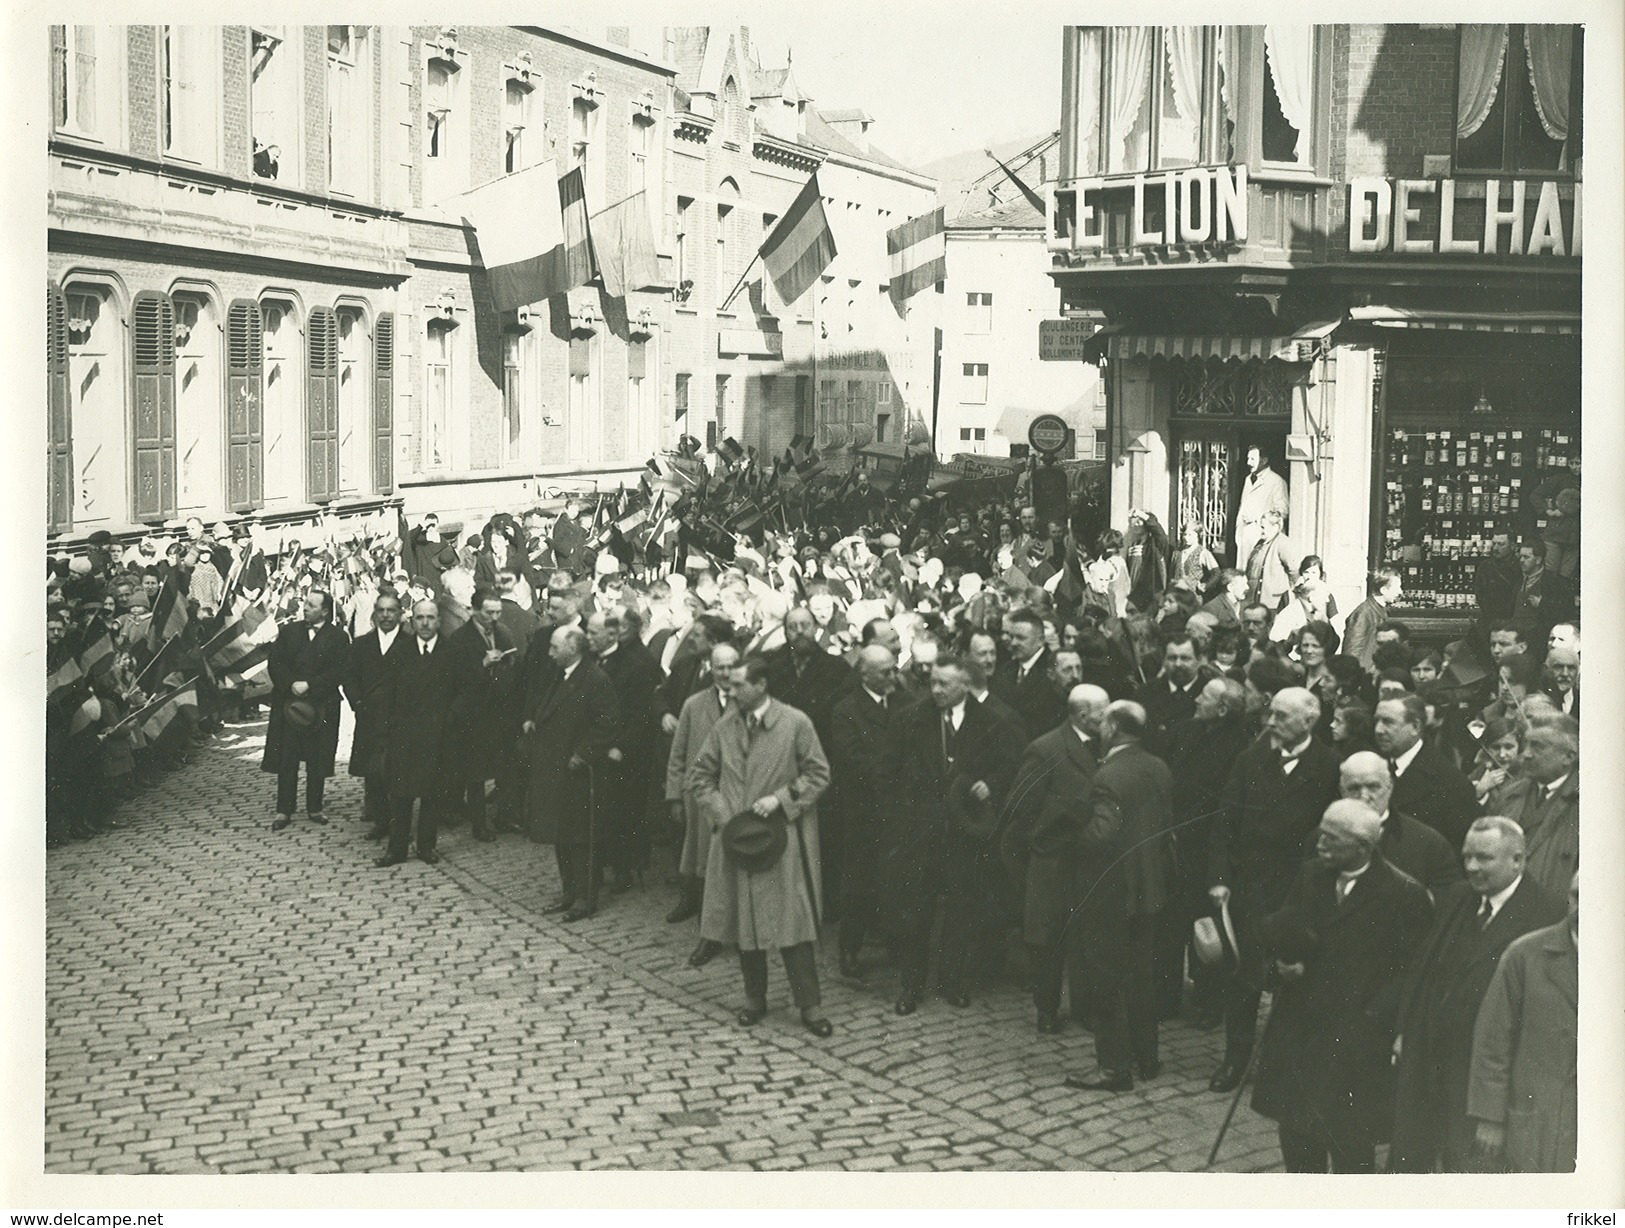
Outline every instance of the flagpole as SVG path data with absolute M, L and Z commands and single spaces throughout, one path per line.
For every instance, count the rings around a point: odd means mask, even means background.
M 745 283 L 750 273 L 761 258 L 761 252 L 758 250 L 729 294 L 718 308 L 718 312 L 726 312 L 731 303 Z

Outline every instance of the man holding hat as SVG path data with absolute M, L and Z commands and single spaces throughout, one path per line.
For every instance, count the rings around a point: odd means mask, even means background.
M 277 812 L 271 829 L 278 831 L 288 828 L 296 801 L 300 762 L 305 763 L 307 816 L 314 822 L 324 825 L 323 796 L 325 781 L 333 772 L 339 729 L 340 687 L 345 677 L 349 656 L 349 638 L 332 622 L 333 602 L 329 593 L 312 587 L 303 598 L 302 619 L 282 624 L 267 661 L 273 688 L 269 722 L 261 770 L 278 775 Z
M 719 718 L 689 770 L 687 784 L 702 817 L 712 830 L 701 918 L 701 936 L 712 942 L 738 945 L 747 1003 L 735 1018 L 745 1028 L 759 1022 L 767 1012 L 767 950 L 779 949 L 805 1030 L 823 1039 L 834 1031 L 822 1009 L 814 948 L 822 909 L 817 801 L 829 785 L 829 764 L 808 716 L 769 696 L 768 663 L 753 655 L 735 672 L 728 710 Z

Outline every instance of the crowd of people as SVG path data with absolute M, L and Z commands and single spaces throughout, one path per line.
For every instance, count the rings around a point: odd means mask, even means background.
M 1077 1090 L 1120 1092 L 1159 1075 L 1158 1025 L 1173 1019 L 1225 1034 L 1212 1092 L 1236 1092 L 1255 1072 L 1253 1108 L 1278 1122 L 1284 1163 L 1293 1171 L 1372 1171 L 1385 1143 L 1390 1171 L 1564 1170 L 1574 1164 L 1579 638 L 1572 585 L 1541 574 L 1542 543 L 1528 542 L 1507 604 L 1464 640 L 1435 650 L 1389 616 L 1401 577 L 1378 569 L 1360 606 L 1339 614 L 1321 559 L 1294 555 L 1283 573 L 1280 511 L 1261 513 L 1246 568 L 1223 568 L 1194 526 L 1173 543 L 1150 512 L 1108 529 L 1098 503 L 1037 470 L 1013 493 L 960 510 L 942 497 L 889 497 L 859 474 L 814 519 L 727 533 L 727 552 L 678 513 L 672 537 L 622 535 L 586 498 L 494 517 L 476 534 L 442 540 L 437 519 L 353 539 L 322 529 L 316 547 L 267 555 L 197 523 L 163 558 L 152 544 L 115 559 L 105 543 L 49 569 L 48 835 L 74 839 L 108 823 L 119 799 L 263 697 L 270 711 L 262 767 L 277 779 L 272 831 L 295 823 L 303 771 L 305 822 L 326 823 L 324 787 L 338 760 L 341 705 L 355 712 L 347 772 L 361 779 L 366 836 L 384 842 L 377 866 L 436 860 L 439 829 L 466 822 L 477 841 L 525 838 L 554 846 L 561 890 L 545 911 L 569 924 L 606 911 L 670 848 L 674 925 L 696 924 L 693 966 L 738 951 L 747 1028 L 768 1012 L 768 953 L 779 951 L 804 1028 L 822 1038 L 836 1028 L 821 1004 L 816 942 L 833 935 L 839 975 L 861 982 L 890 966 L 898 1015 L 925 1010 L 934 994 L 954 1009 L 1012 979 L 1029 987 L 1037 1031 L 1092 1030 L 1098 1068 L 1067 1078 Z

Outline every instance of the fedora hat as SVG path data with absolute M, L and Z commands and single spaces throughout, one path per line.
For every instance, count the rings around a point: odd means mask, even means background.
M 747 809 L 733 816 L 724 827 L 721 836 L 725 850 L 737 866 L 748 871 L 765 870 L 777 863 L 787 847 L 786 821 L 778 811 L 765 817 L 759 815 L 753 810 Z
M 285 707 L 284 714 L 288 724 L 296 728 L 307 728 L 317 724 L 318 713 L 314 704 L 302 698 L 296 698 L 289 701 Z
M 1219 920 L 1206 916 L 1198 918 L 1193 925 L 1193 945 L 1199 959 L 1204 965 L 1213 966 L 1229 961 L 1239 961 L 1239 949 L 1227 902 L 1221 906 Z

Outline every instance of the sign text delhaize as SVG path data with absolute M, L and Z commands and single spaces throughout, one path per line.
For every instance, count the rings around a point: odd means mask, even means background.
M 1359 178 L 1350 181 L 1348 250 L 1352 253 L 1457 254 L 1575 257 L 1581 255 L 1581 184 L 1573 184 L 1572 218 L 1566 224 L 1557 182 L 1534 183 L 1513 179 L 1504 190 L 1500 180 L 1408 179 L 1394 180 Z M 1531 189 L 1539 189 L 1531 209 Z
M 1194 167 L 1178 172 L 1170 170 L 1159 175 L 1137 175 L 1133 178 L 1129 244 L 1134 247 L 1165 246 L 1188 244 L 1242 242 L 1247 241 L 1247 173 L 1244 164 L 1230 167 Z M 1103 249 L 1106 238 L 1090 197 L 1123 187 L 1120 181 L 1084 180 L 1076 187 L 1075 249 Z

